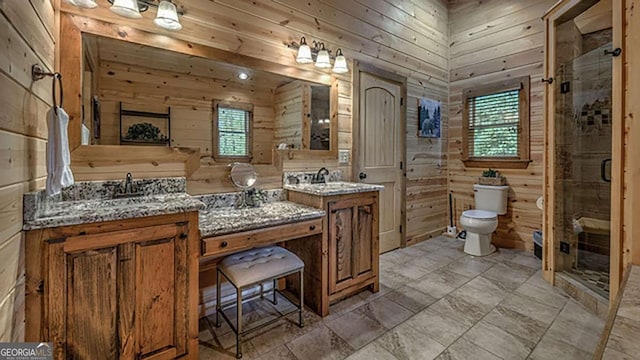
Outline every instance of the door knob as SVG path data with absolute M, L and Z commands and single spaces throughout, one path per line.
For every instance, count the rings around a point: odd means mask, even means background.
M 366 173 L 360 172 L 359 175 L 359 179 L 361 180 L 366 179 L 367 176 Z

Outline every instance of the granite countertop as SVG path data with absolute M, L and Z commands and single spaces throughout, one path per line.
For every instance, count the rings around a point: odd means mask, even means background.
M 329 196 L 376 191 L 384 190 L 384 186 L 380 185 L 349 182 L 335 181 L 337 182 L 331 182 L 316 184 L 305 183 L 293 184 L 284 184 L 284 189 L 291 191 L 295 191 L 320 196 Z
M 200 236 L 203 238 L 251 230 L 266 227 L 280 225 L 324 217 L 327 213 L 323 210 L 287 201 L 276 201 L 264 204 L 260 207 L 252 208 L 243 208 L 227 207 L 211 208 L 199 211 L 199 220 Z
M 45 210 L 41 212 L 33 219 L 24 219 L 23 230 L 31 230 L 43 228 L 65 226 L 135 218 L 163 215 L 200 210 L 206 208 L 203 203 L 186 194 L 164 194 L 121 199 L 115 199 L 107 200 L 103 199 L 91 200 L 63 201 L 51 205 Z
M 79 182 L 63 190 L 61 194 L 49 196 L 43 191 L 28 193 L 24 195 L 23 218 L 23 229 L 28 230 L 102 222 L 196 211 L 206 208 L 204 203 L 186 193 L 186 178 L 163 178 L 150 180 L 142 179 L 133 181 L 133 189 L 142 196 L 123 198 L 114 198 L 114 194 L 118 193 L 122 182 L 118 181 L 105 181 Z

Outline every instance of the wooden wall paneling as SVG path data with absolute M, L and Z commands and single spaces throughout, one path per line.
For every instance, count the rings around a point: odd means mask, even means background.
M 489 0 L 481 3 L 465 0 L 450 1 L 450 31 L 451 45 L 448 138 L 448 172 L 449 190 L 454 196 L 454 203 L 461 204 L 454 207 L 454 223 L 458 224 L 460 213 L 464 206 L 473 205 L 473 185 L 483 169 L 465 168 L 461 161 L 462 151 L 462 89 L 491 82 L 523 76 L 531 76 L 530 101 L 530 152 L 532 161 L 527 169 L 519 170 L 498 169 L 506 178 L 510 187 L 508 213 L 500 218 L 500 224 L 493 238 L 497 245 L 525 249 L 533 249 L 532 231 L 542 227 L 542 213 L 535 207 L 535 200 L 542 195 L 543 89 L 539 81 L 543 74 L 544 24 L 540 19 L 546 10 L 554 4 L 555 0 L 542 0 L 527 2 L 510 1 L 507 7 L 504 1 Z

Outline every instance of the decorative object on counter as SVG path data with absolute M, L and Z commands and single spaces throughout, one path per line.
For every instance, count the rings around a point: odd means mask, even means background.
M 441 102 L 436 100 L 421 98 L 418 101 L 418 137 L 438 138 L 440 137 L 441 129 Z
M 310 64 L 315 62 L 315 66 L 319 68 L 331 68 L 331 59 L 335 59 L 332 72 L 339 74 L 347 73 L 348 71 L 347 61 L 340 48 L 335 52 L 335 58 L 331 54 L 331 50 L 326 49 L 324 42 L 312 41 L 313 48 L 307 44 L 305 37 L 302 37 L 299 44 L 294 41 L 285 45 L 289 48 L 297 50 L 296 62 L 303 64 Z
M 252 188 L 247 190 L 243 190 L 236 203 L 236 208 L 259 207 L 263 205 L 267 200 L 266 192 L 262 190 Z
M 244 190 L 249 189 L 253 187 L 257 180 L 257 173 L 252 165 L 247 163 L 236 163 L 229 164 L 230 168 L 230 174 L 229 176 L 232 182 L 236 187 Z
M 119 109 L 120 144 L 147 145 L 170 145 L 171 133 L 171 108 L 169 107 L 166 113 L 159 113 L 142 111 L 128 110 L 123 109 L 122 102 L 119 102 Z M 149 122 L 134 123 L 127 128 L 126 134 L 123 134 L 123 117 L 143 117 L 155 119 L 163 119 L 165 131 L 167 135 L 164 135 L 162 130 L 157 126 Z
M 478 178 L 479 185 L 488 185 L 499 186 L 506 185 L 506 178 L 500 175 L 499 171 L 491 169 L 487 169 L 489 170 L 483 171 L 482 176 Z
M 63 101 L 63 94 L 62 75 L 57 72 L 47 72 L 38 64 L 34 64 L 31 69 L 32 71 L 32 79 L 34 82 L 42 79 L 46 76 L 53 77 L 52 86 L 53 107 L 47 112 L 48 139 L 46 155 L 47 157 L 47 170 L 46 191 L 48 195 L 52 196 L 60 193 L 63 188 L 73 185 L 74 179 L 70 166 L 70 154 L 68 136 L 68 131 L 69 117 L 62 107 Z M 59 104 L 56 98 L 56 83 L 59 83 L 60 99 Z
M 132 19 L 138 19 L 142 18 L 141 12 L 145 12 L 151 7 L 158 8 L 154 22 L 157 26 L 167 30 L 177 31 L 182 29 L 182 26 L 177 15 L 184 15 L 184 12 L 178 11 L 176 5 L 170 0 L 162 0 L 157 3 L 150 0 L 107 0 L 111 5 L 110 10 L 120 16 Z M 80 8 L 93 9 L 99 7 L 95 0 L 65 0 L 66 3 Z

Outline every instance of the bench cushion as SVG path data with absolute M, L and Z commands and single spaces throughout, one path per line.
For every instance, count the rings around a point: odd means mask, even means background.
M 294 272 L 304 267 L 303 261 L 293 253 L 279 246 L 270 246 L 268 247 L 258 248 L 233 254 L 226 257 L 218 264 L 218 269 L 238 288 L 268 280 L 275 278 L 283 274 Z

